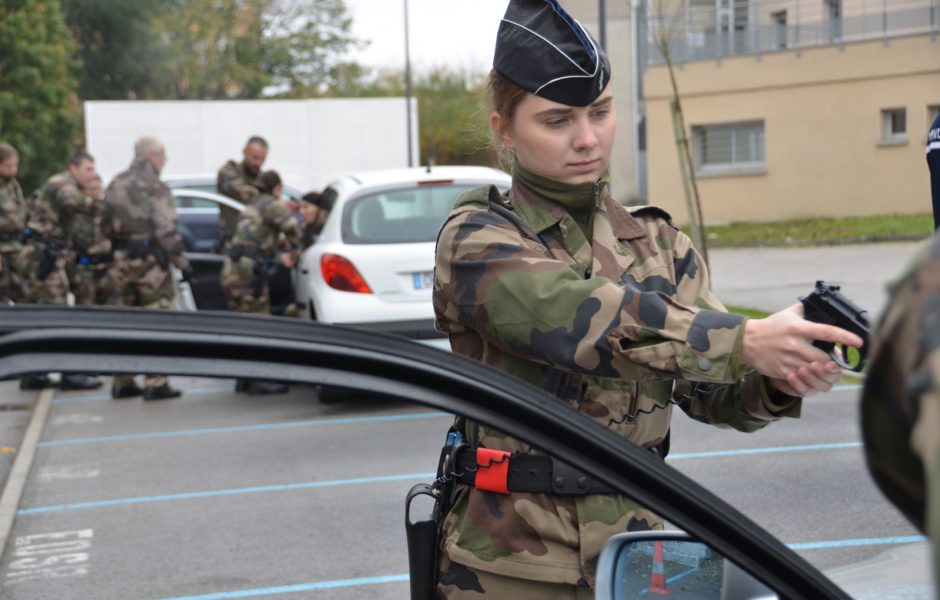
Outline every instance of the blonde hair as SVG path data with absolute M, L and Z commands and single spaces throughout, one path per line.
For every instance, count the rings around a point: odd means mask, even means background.
M 516 108 L 529 92 L 522 88 L 494 69 L 489 74 L 486 85 L 490 110 L 496 113 L 502 117 L 504 126 L 511 125 L 515 116 Z M 496 153 L 501 167 L 510 172 L 514 156 L 512 151 L 501 142 L 495 132 L 490 131 L 491 144 Z

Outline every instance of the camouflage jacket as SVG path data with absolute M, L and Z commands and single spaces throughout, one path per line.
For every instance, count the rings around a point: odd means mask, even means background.
M 27 224 L 32 233 L 47 238 L 63 241 L 69 241 L 74 221 L 80 213 L 88 216 L 93 214 L 94 201 L 81 191 L 76 180 L 67 170 L 48 179 L 35 196 L 34 200 L 29 203 Z
M 217 175 L 217 188 L 219 193 L 245 204 L 251 204 L 259 194 L 258 189 L 253 186 L 258 174 L 252 176 L 247 173 L 244 162 L 240 163 L 230 160 L 221 167 Z
M 101 231 L 102 216 L 104 211 L 103 202 L 96 201 L 93 205 L 91 212 L 76 213 L 75 217 L 72 221 L 69 236 L 73 247 L 79 256 L 94 256 L 107 255 L 111 253 L 111 241 L 105 237 Z
M 565 207 L 540 196 L 515 179 L 508 197 L 501 197 L 496 187 L 478 189 L 461 196 L 439 234 L 433 298 L 438 327 L 449 334 L 453 350 L 515 375 L 544 390 L 643 448 L 660 445 L 667 435 L 672 409 L 671 398 L 695 419 L 749 432 L 783 416 L 798 416 L 801 401 L 785 396 L 779 404 L 770 400 L 764 379 L 739 362 L 745 317 L 728 314 L 710 290 L 707 269 L 688 238 L 674 227 L 664 211 L 649 206 L 629 212 L 608 195 L 595 197 L 591 244 Z M 464 488 L 445 522 L 444 550 L 452 561 L 489 572 L 549 582 L 594 585 L 594 564 L 604 542 L 616 532 L 660 526 L 658 516 L 620 495 L 565 496 L 518 493 L 503 495 Z M 484 425 L 467 422 L 463 432 L 471 445 L 525 453 L 537 452 L 520 441 Z
M 861 402 L 862 430 L 868 467 L 880 488 L 914 525 L 927 534 L 933 543 L 935 581 L 940 582 L 940 554 L 937 550 L 940 539 L 940 236 L 936 236 L 923 248 L 908 270 L 890 289 L 890 299 L 872 335 L 872 351 Z
M 262 194 L 241 213 L 231 247 L 246 250 L 257 250 L 261 257 L 272 260 L 279 250 L 299 250 L 301 232 L 298 222 L 292 217 L 292 213 L 284 202 L 268 194 Z
M 21 247 L 21 236 L 26 223 L 27 215 L 27 203 L 23 196 L 21 188 L 16 179 L 11 177 L 8 181 L 0 180 L 0 235 L 7 236 L 14 236 L 18 238 L 0 242 L 0 253 L 17 252 Z
M 169 189 L 160 179 L 158 173 L 149 161 L 142 160 L 134 162 L 129 169 L 116 176 L 106 189 L 101 225 L 102 233 L 117 246 L 119 242 L 148 240 L 153 244 L 158 244 L 177 267 L 184 270 L 189 267 L 183 240 L 177 230 L 178 219 Z

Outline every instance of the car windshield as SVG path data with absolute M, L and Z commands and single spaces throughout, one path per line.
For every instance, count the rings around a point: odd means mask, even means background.
M 348 202 L 343 212 L 342 237 L 345 244 L 375 244 L 433 242 L 445 218 L 459 195 L 479 186 L 475 184 L 436 184 L 394 189 L 370 194 Z

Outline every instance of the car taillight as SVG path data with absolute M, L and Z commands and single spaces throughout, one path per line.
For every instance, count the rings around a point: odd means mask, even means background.
M 323 254 L 320 260 L 320 267 L 323 278 L 330 287 L 342 291 L 371 294 L 372 291 L 354 265 L 347 259 L 339 255 L 331 254 Z

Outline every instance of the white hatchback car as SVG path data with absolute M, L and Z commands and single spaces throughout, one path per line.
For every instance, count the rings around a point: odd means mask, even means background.
M 483 185 L 495 185 L 502 190 L 508 189 L 511 179 L 505 172 L 485 167 L 441 166 L 365 172 L 345 176 L 331 183 L 325 190 L 328 202 L 332 200 L 332 210 L 317 241 L 303 253 L 297 272 L 295 293 L 306 317 L 323 323 L 355 325 L 401 335 L 449 350 L 447 339 L 434 330 L 431 293 L 436 235 L 459 194 Z

